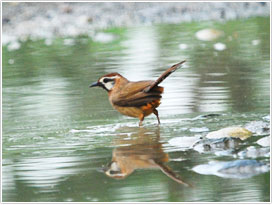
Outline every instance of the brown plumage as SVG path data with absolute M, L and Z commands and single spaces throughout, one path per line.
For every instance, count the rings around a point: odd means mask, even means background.
M 183 64 L 186 60 L 174 65 L 168 69 L 155 81 L 141 81 L 133 82 L 128 80 L 124 77 L 118 73 L 111 73 L 103 76 L 98 79 L 98 81 L 90 85 L 90 87 L 99 86 L 103 88 L 108 92 L 109 100 L 112 106 L 123 115 L 139 118 L 140 122 L 139 125 L 141 126 L 143 121 L 145 117 L 153 113 L 156 115 L 159 125 L 160 121 L 157 109 L 156 109 L 160 104 L 161 95 L 163 92 L 163 87 L 159 86 L 160 83 Z

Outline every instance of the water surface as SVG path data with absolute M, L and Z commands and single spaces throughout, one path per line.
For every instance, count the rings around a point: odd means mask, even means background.
M 53 201 L 127 201 L 187 201 L 270 201 L 270 172 L 243 179 L 224 178 L 212 175 L 201 175 L 191 170 L 194 166 L 214 160 L 234 160 L 229 156 L 218 156 L 213 153 L 200 153 L 191 149 L 182 149 L 171 145 L 167 142 L 175 137 L 192 136 L 205 136 L 208 132 L 234 125 L 242 125 L 254 121 L 263 121 L 263 117 L 269 115 L 269 49 L 269 18 L 253 18 L 246 20 L 241 20 L 218 23 L 208 22 L 150 26 L 127 28 L 116 28 L 104 31 L 115 36 L 115 40 L 106 43 L 96 42 L 87 37 L 53 39 L 52 44 L 46 45 L 44 40 L 22 42 L 19 50 L 10 51 L 3 47 L 3 104 L 2 175 L 3 201 L 42 201 L 46 202 Z M 159 112 L 162 124 L 158 128 L 155 116 L 146 117 L 143 128 L 138 128 L 138 120 L 121 115 L 110 106 L 105 91 L 101 89 L 89 89 L 87 85 L 97 80 L 100 76 L 110 72 L 118 72 L 133 81 L 155 79 L 168 67 L 185 59 L 187 63 L 162 83 L 165 90 Z M 122 179 L 109 178 L 104 172 L 117 157 L 126 167 L 127 176 Z M 215 28 L 224 32 L 223 36 L 212 42 L 206 42 L 196 39 L 195 32 L 205 28 Z M 162 166 L 166 166 L 185 182 L 193 185 L 193 188 L 182 185 L 163 173 Z M 213 46 L 217 42 L 225 43 L 226 47 L 224 51 L 216 51 Z M 197 117 L 211 113 L 220 115 L 206 118 Z M 254 140 L 250 140 L 245 146 L 255 145 Z M 184 43 L 186 48 L 179 46 Z

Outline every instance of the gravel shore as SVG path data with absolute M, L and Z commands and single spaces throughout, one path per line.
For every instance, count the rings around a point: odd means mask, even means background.
M 201 3 L 173 2 L 143 2 L 139 3 L 133 2 L 107 2 L 61 3 L 52 2 L 32 3 L 4 2 L 2 10 L 2 34 L 3 38 L 2 41 L 3 45 L 16 41 L 23 41 L 29 38 L 34 39 L 46 39 L 58 36 L 77 36 L 83 34 L 92 36 L 95 29 L 100 29 L 112 27 L 143 25 L 148 25 L 156 23 L 178 23 L 196 21 L 204 21 L 209 20 L 222 21 L 240 18 L 246 18 L 254 16 L 269 16 L 270 12 L 269 3 L 261 2 L 205 2 Z

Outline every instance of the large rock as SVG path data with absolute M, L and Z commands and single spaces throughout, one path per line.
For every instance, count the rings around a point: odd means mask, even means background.
M 219 129 L 221 130 L 211 132 L 207 134 L 206 138 L 211 139 L 216 139 L 230 137 L 234 138 L 238 138 L 242 140 L 244 140 L 252 136 L 252 133 L 248 130 L 244 128 L 240 127 L 226 127 L 228 128 Z

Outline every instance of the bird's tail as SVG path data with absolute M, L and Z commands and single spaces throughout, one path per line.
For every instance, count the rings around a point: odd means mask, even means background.
M 162 172 L 172 179 L 180 184 L 182 184 L 188 187 L 194 188 L 192 187 L 194 186 L 190 184 L 183 181 L 179 175 L 178 175 L 174 172 L 173 172 L 171 168 L 164 164 L 160 162 L 156 162 L 156 163 L 160 168 Z
M 145 89 L 144 88 L 144 92 L 148 92 L 153 89 L 153 88 L 157 86 L 166 78 L 172 73 L 176 70 L 181 67 L 182 64 L 186 62 L 186 60 L 185 60 L 181 62 L 176 64 L 169 68 L 153 83 Z

